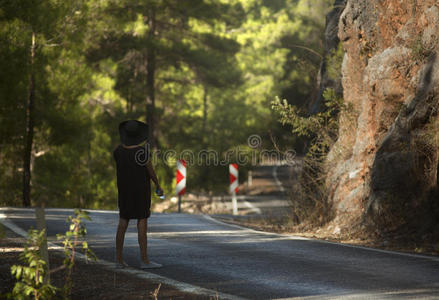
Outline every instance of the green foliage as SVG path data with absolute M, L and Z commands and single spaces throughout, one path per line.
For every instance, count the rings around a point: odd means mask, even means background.
M 16 299 L 51 299 L 59 289 L 44 280 L 45 276 L 49 271 L 45 262 L 41 256 L 40 250 L 44 243 L 45 237 L 45 229 L 40 232 L 31 229 L 28 233 L 27 242 L 24 250 L 19 259 L 28 265 L 13 265 L 10 272 L 16 277 L 17 281 L 10 296 Z M 87 242 L 81 240 L 87 233 L 83 220 L 91 220 L 87 212 L 79 209 L 74 209 L 74 216 L 69 216 L 66 222 L 70 222 L 69 230 L 64 234 L 58 234 L 57 239 L 63 242 L 65 258 L 61 266 L 49 272 L 54 272 L 67 269 L 65 284 L 62 290 L 64 298 L 69 299 L 72 286 L 72 273 L 75 262 L 75 257 L 78 247 L 81 248 L 87 259 L 96 260 L 96 255 L 89 247 Z
M 0 96 L 1 113 L 0 124 L 2 141 L 1 170 L 5 177 L 4 191 L 8 191 L 6 204 L 19 204 L 21 170 L 24 144 L 23 135 L 25 128 L 25 105 L 29 90 L 29 80 L 31 71 L 35 78 L 35 106 L 32 113 L 35 117 L 33 156 L 38 157 L 50 152 L 52 146 L 69 143 L 74 144 L 82 131 L 84 120 L 77 98 L 87 87 L 87 72 L 83 72 L 84 63 L 78 54 L 81 45 L 80 38 L 86 10 L 85 1 L 68 2 L 58 1 L 40 1 L 29 3 L 25 1 L 3 1 L 0 7 L 0 20 L 1 26 L 0 39 L 2 40 L 0 66 L 7 71 L 0 74 Z M 37 195 L 47 195 L 47 188 L 36 184 L 33 193 L 34 201 L 45 201 Z M 36 38 L 35 63 L 31 64 L 30 53 L 32 33 Z M 34 173 L 39 174 L 40 168 L 34 168 Z
M 273 110 L 280 114 L 280 122 L 284 125 L 292 125 L 292 133 L 301 136 L 311 137 L 321 135 L 323 130 L 327 130 L 331 128 L 337 128 L 338 120 L 334 116 L 340 109 L 344 109 L 343 99 L 337 97 L 334 89 L 326 89 L 323 95 L 324 95 L 326 110 L 313 115 L 307 116 L 303 113 L 296 106 L 289 104 L 286 99 L 281 100 L 277 97 L 271 104 Z
M 341 70 L 344 57 L 344 51 L 342 42 L 340 42 L 336 50 L 334 48 L 326 58 L 328 77 L 333 80 L 340 80 L 341 78 Z M 326 99 L 330 99 L 331 97 L 329 94 L 328 97 L 323 97 Z
M 40 250 L 43 245 L 45 237 L 45 231 L 43 230 L 40 232 L 32 229 L 28 231 L 28 238 L 23 253 L 20 254 L 20 259 L 27 265 L 13 265 L 11 268 L 11 274 L 16 277 L 17 281 L 10 296 L 16 299 L 47 299 L 52 298 L 55 294 L 57 289 L 43 280 L 48 271 L 47 266 L 41 255 Z
M 223 157 L 230 150 L 246 147 L 248 137 L 254 133 L 263 137 L 263 148 L 273 149 L 269 136 L 274 136 L 280 148 L 296 145 L 303 139 L 292 135 L 277 122 L 277 117 L 270 108 L 270 100 L 279 95 L 298 107 L 312 94 L 323 51 L 324 16 L 331 4 L 329 0 L 224 0 L 210 1 L 174 0 L 170 1 L 106 0 L 55 1 L 47 0 L 32 2 L 7 0 L 0 3 L 0 68 L 9 72 L 0 73 L 0 173 L 3 179 L 0 183 L 1 205 L 20 205 L 21 201 L 25 101 L 28 96 L 30 69 L 30 48 L 32 32 L 36 34 L 37 49 L 34 69 L 36 80 L 35 133 L 32 157 L 32 202 L 43 202 L 51 206 L 116 209 L 117 205 L 116 175 L 112 152 L 119 142 L 118 125 L 120 121 L 133 118 L 145 121 L 148 112 L 147 93 L 153 87 L 155 94 L 154 118 L 156 125 L 157 147 L 161 152 L 172 150 L 178 155 L 186 151 L 214 150 Z M 205 162 L 196 162 L 188 168 L 188 192 L 226 192 L 228 185 L 227 167 L 209 165 Z M 175 185 L 175 159 L 167 161 L 160 160 L 154 165 L 167 195 L 173 194 Z M 155 55 L 154 86 L 148 84 L 148 60 L 151 53 Z M 250 168 L 249 163 L 240 170 Z
M 57 234 L 57 239 L 61 241 L 64 247 L 64 255 L 65 253 L 64 265 L 67 269 L 65 284 L 63 290 L 64 297 L 69 297 L 71 292 L 72 286 L 72 274 L 75 261 L 75 257 L 78 246 L 82 249 L 87 259 L 96 260 L 96 256 L 93 251 L 89 248 L 88 243 L 79 239 L 83 238 L 87 233 L 86 228 L 82 220 L 92 220 L 89 216 L 88 212 L 78 209 L 74 209 L 74 216 L 69 216 L 66 222 L 70 222 L 69 230 L 64 234 Z
M 311 142 L 304 160 L 303 168 L 300 179 L 300 193 L 296 194 L 293 200 L 293 211 L 298 222 L 302 222 L 307 221 L 312 224 L 317 224 L 321 225 L 331 218 L 331 208 L 327 200 L 328 194 L 325 180 L 327 171 L 325 167 L 325 162 L 327 154 L 336 141 L 338 136 L 339 113 L 342 112 L 346 114 L 352 113 L 352 108 L 343 104 L 343 99 L 338 97 L 334 89 L 328 88 L 324 92 L 325 105 L 326 109 L 322 112 L 309 116 L 305 115 L 296 107 L 291 105 L 285 100 L 282 101 L 278 98 L 272 102 L 272 108 L 279 113 L 281 123 L 292 126 L 292 133 L 309 138 Z

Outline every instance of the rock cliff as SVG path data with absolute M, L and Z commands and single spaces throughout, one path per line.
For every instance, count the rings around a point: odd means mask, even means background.
M 437 187 L 439 127 L 437 112 L 439 83 L 439 3 L 435 0 L 367 0 L 348 0 L 345 8 L 339 19 L 338 36 L 343 43 L 345 54 L 342 67 L 342 83 L 345 103 L 351 104 L 352 110 L 341 113 L 338 140 L 329 152 L 327 160 L 329 199 L 335 213 L 334 223 L 341 224 L 342 228 L 370 221 L 382 228 L 393 229 L 411 220 L 417 212 L 428 211 L 431 204 L 431 194 Z

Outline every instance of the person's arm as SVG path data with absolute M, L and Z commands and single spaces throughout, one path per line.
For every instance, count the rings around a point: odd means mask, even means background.
M 152 165 L 151 161 L 149 161 L 146 166 L 151 179 L 155 184 L 157 189 L 159 189 L 161 194 L 163 194 L 163 190 L 160 185 L 158 181 L 157 177 Z

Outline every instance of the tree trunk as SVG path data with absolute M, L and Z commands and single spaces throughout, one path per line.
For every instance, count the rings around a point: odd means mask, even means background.
M 146 117 L 149 128 L 149 141 L 151 148 L 156 148 L 155 131 L 155 115 L 154 117 L 155 109 L 155 82 L 156 60 L 156 50 L 152 44 L 147 50 L 147 81 L 146 83 L 147 87 L 146 104 Z M 151 42 L 155 39 L 156 22 L 155 21 L 155 12 L 154 7 L 150 9 L 148 19 L 149 31 L 148 35 Z
M 204 92 L 203 97 L 203 118 L 202 129 L 203 147 L 207 142 L 203 139 L 206 137 L 207 123 L 207 105 L 208 107 L 207 98 L 208 96 L 207 89 L 204 85 L 203 92 Z
M 34 128 L 34 113 L 35 91 L 35 75 L 34 71 L 35 49 L 36 45 L 35 40 L 35 34 L 36 33 L 32 32 L 31 59 L 30 64 L 29 95 L 27 101 L 25 111 L 25 127 L 24 142 L 23 165 L 23 206 L 28 208 L 31 204 L 30 194 L 31 170 L 31 159 L 33 142 Z
M 208 142 L 207 125 L 207 121 L 208 95 L 208 91 L 206 86 L 204 86 L 203 89 L 203 120 L 202 125 L 201 140 L 202 150 L 208 150 Z M 208 156 L 206 160 L 206 165 L 204 165 L 202 173 L 203 174 L 203 178 L 205 178 L 205 187 L 207 192 L 211 194 L 209 183 L 210 185 L 210 179 L 209 181 L 210 175 L 209 176 L 210 170 L 210 166 L 208 163 L 209 159 L 209 155 L 206 156 Z

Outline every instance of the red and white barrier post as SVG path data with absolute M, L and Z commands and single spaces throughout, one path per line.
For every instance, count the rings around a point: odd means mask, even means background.
M 176 192 L 178 196 L 178 211 L 180 214 L 181 210 L 181 198 L 183 194 L 184 196 L 186 189 L 186 161 L 182 159 L 181 160 L 177 160 L 176 183 Z
M 232 199 L 233 215 L 237 215 L 238 213 L 237 200 L 236 195 L 238 191 L 238 165 L 236 164 L 229 164 L 230 184 L 230 191 L 232 195 Z

